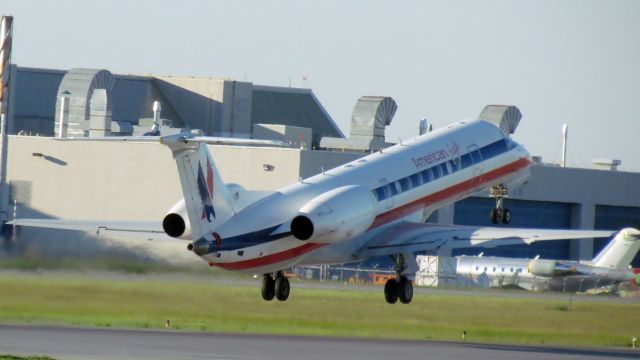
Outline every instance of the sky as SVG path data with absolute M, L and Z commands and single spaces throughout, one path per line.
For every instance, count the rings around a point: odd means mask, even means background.
M 80 67 L 105 68 L 116 74 L 149 74 L 224 77 L 264 85 L 310 87 L 345 134 L 349 133 L 351 112 L 358 98 L 365 95 L 393 96 L 399 108 L 386 133 L 389 142 L 416 136 L 420 119 L 425 118 L 437 128 L 459 120 L 476 118 L 486 104 L 516 104 L 524 116 L 513 138 L 546 162 L 560 162 L 563 124 L 569 125 L 567 166 L 590 167 L 594 158 L 621 159 L 621 170 L 640 172 L 640 1 L 546 0 L 498 1 L 424 0 L 420 1 L 294 0 L 281 1 L 149 0 L 70 1 L 1 0 L 0 14 L 14 16 L 14 37 L 12 61 L 20 66 L 65 69 Z

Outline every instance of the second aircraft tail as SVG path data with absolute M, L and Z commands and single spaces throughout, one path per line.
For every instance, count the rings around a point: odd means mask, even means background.
M 618 232 L 614 237 L 593 260 L 593 265 L 595 266 L 616 269 L 624 269 L 628 267 L 640 249 L 640 231 L 633 228 L 626 228 Z

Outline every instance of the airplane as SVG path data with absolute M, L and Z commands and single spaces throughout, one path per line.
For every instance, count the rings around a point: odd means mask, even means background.
M 583 292 L 590 289 L 615 285 L 625 282 L 635 280 L 636 276 L 630 269 L 631 262 L 640 249 L 640 231 L 632 228 L 627 228 L 620 231 L 599 253 L 592 261 L 582 262 L 562 260 L 534 259 L 524 259 L 497 257 L 473 256 L 457 256 L 456 274 L 466 277 L 470 277 L 476 282 L 489 281 L 491 286 L 500 287 L 518 287 L 529 290 L 539 290 L 545 287 L 552 291 Z
M 249 193 L 236 184 L 224 184 L 206 143 L 275 146 L 274 142 L 246 139 L 226 139 L 202 137 L 187 132 L 168 136 L 84 138 L 74 139 L 85 141 L 130 141 L 159 142 L 169 148 L 176 162 L 184 198 L 175 205 L 160 222 L 118 222 L 33 219 L 15 219 L 12 224 L 17 225 L 94 231 L 98 234 L 143 237 L 149 239 L 180 239 L 189 241 L 187 248 L 210 265 L 232 271 L 263 275 L 261 293 L 264 300 L 288 300 L 290 292 L 290 284 L 283 271 L 294 266 L 358 262 L 376 256 L 390 256 L 395 263 L 396 278 L 385 283 L 384 294 L 387 303 L 411 303 L 413 296 L 413 280 L 418 269 L 415 253 L 476 246 L 488 247 L 530 243 L 537 241 L 602 237 L 610 237 L 612 231 L 520 229 L 426 224 L 426 220 L 437 209 L 488 189 L 497 190 L 496 207 L 491 214 L 492 220 L 499 213 L 501 222 L 508 223 L 511 213 L 501 205 L 509 187 L 523 183 L 529 175 L 530 157 L 527 151 L 498 126 L 488 121 L 480 119 L 455 123 L 374 153 L 282 188 L 254 202 L 244 200 Z

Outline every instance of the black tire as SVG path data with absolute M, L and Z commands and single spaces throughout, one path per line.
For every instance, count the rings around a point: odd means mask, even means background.
M 384 290 L 385 300 L 390 304 L 394 304 L 397 302 L 398 298 L 398 282 L 394 279 L 390 279 L 386 282 Z
M 498 213 L 498 209 L 492 209 L 490 213 L 490 219 L 494 225 L 499 223 Z
M 404 277 L 400 280 L 399 287 L 399 298 L 402 304 L 408 304 L 412 301 L 413 295 L 413 287 L 412 282 L 408 279 Z
M 290 285 L 289 281 L 286 277 L 282 276 L 278 276 L 275 281 L 275 292 L 276 298 L 280 301 L 285 301 L 288 299 L 290 292 Z
M 509 209 L 504 209 L 503 212 L 502 216 L 502 220 L 503 224 L 509 224 L 511 220 L 511 213 Z
M 261 290 L 263 299 L 267 301 L 272 301 L 275 296 L 275 281 L 271 275 L 264 275 L 262 282 L 262 288 Z

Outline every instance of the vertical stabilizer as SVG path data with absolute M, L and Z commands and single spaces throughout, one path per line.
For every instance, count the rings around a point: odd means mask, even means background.
M 610 242 L 593 260 L 593 265 L 595 266 L 613 269 L 626 269 L 630 264 L 640 249 L 640 231 L 632 228 L 626 228 L 617 233 L 616 235 Z
M 234 215 L 227 189 L 220 176 L 206 143 L 186 141 L 184 137 L 171 135 L 162 138 L 162 143 L 166 145 L 171 149 L 177 165 L 180 181 L 185 201 L 185 206 L 191 227 L 193 239 L 197 240 L 203 237 L 211 241 L 213 232 Z

